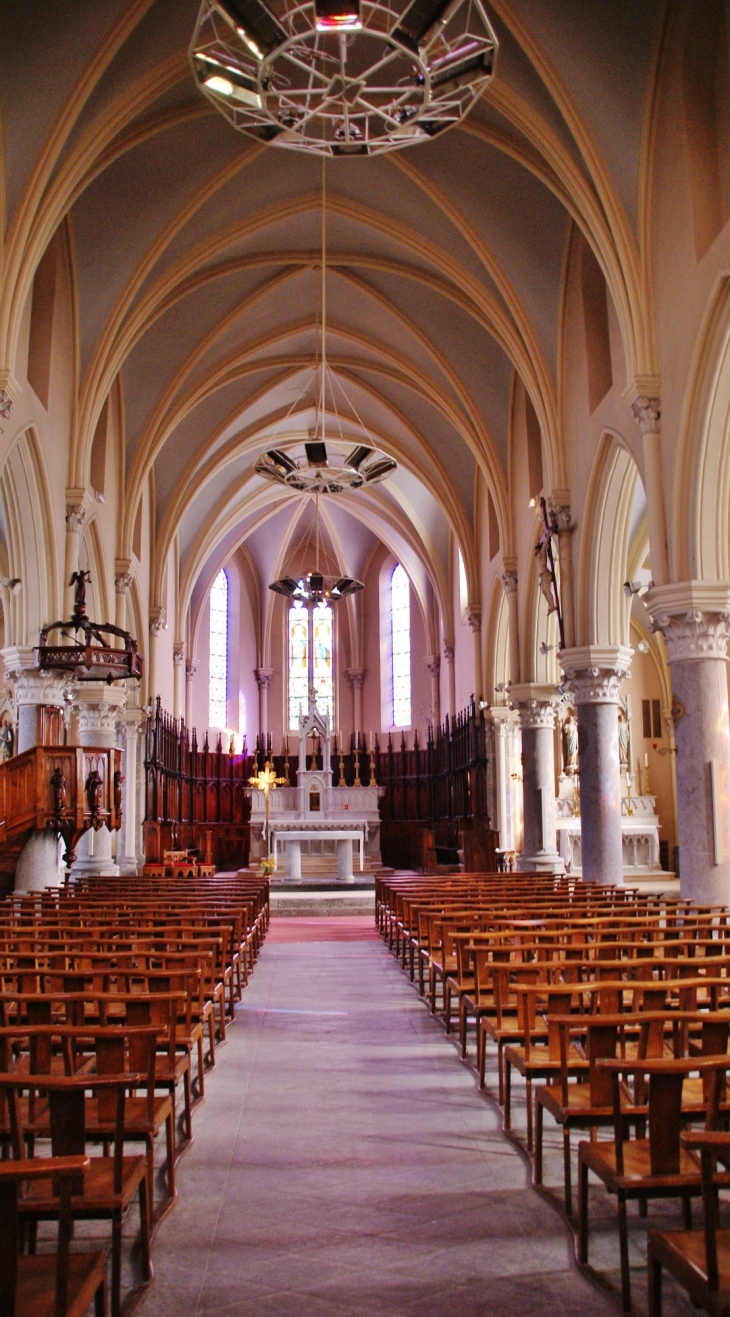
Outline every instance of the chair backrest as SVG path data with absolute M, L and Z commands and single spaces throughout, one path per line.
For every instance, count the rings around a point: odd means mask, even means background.
M 55 1287 L 55 1317 L 66 1317 L 68 1305 L 69 1249 L 71 1234 L 71 1199 L 75 1180 L 89 1168 L 89 1159 L 86 1155 L 78 1157 L 24 1160 L 0 1163 L 0 1302 L 0 1317 L 15 1317 L 17 1286 L 17 1264 L 21 1239 L 19 1224 L 18 1203 L 20 1187 L 23 1181 L 47 1176 L 52 1172 L 59 1189 L 59 1221 Z

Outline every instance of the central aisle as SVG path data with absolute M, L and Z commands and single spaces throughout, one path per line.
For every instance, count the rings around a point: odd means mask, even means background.
M 391 1317 L 596 1317 L 615 1313 L 615 1306 L 570 1266 L 568 1237 L 558 1216 L 529 1186 L 526 1164 L 501 1134 L 497 1117 L 379 939 L 351 920 L 275 921 L 237 1016 L 194 1121 L 195 1142 L 179 1167 L 180 1203 L 160 1229 L 152 1253 L 157 1279 L 143 1311 L 145 1317 L 193 1317 L 225 1313 L 229 1317 L 331 1317 L 339 1314 Z M 337 941 L 289 940 L 336 935 Z

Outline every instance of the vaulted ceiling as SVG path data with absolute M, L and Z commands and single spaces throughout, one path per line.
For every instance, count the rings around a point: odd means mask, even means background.
M 245 539 L 256 557 L 261 525 L 292 526 L 291 494 L 268 485 L 252 471 L 256 457 L 273 443 L 302 439 L 312 428 L 320 294 L 321 161 L 238 135 L 199 93 L 186 58 L 199 0 L 5 0 L 0 83 L 7 169 L 4 204 L 10 256 L 0 332 L 10 353 L 37 262 L 58 224 L 68 218 L 76 273 L 80 401 L 72 437 L 76 484 L 85 485 L 95 424 L 114 379 L 121 378 L 126 436 L 126 513 L 119 534 L 119 556 L 129 554 L 137 501 L 151 474 L 154 479 L 158 578 L 177 535 L 182 575 L 191 582 Z M 368 492 L 345 496 L 331 515 L 332 542 L 348 547 L 342 567 L 356 572 L 373 533 L 426 565 L 437 593 L 447 578 L 449 531 L 462 548 L 470 589 L 476 582 L 474 478 L 481 471 L 497 509 L 504 552 L 509 552 L 510 411 L 514 372 L 523 378 L 542 428 L 547 483 L 566 484 L 557 409 L 561 282 L 569 224 L 577 221 L 599 256 L 622 326 L 630 370 L 651 369 L 650 330 L 642 320 L 638 251 L 643 114 L 663 7 L 659 0 L 491 0 L 487 7 L 499 41 L 496 77 L 469 119 L 437 140 L 376 158 L 337 159 L 327 163 L 329 362 L 343 389 L 331 421 L 356 442 L 368 433 L 399 462 L 397 476 Z

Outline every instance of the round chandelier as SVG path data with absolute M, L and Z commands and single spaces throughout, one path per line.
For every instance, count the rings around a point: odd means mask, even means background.
M 312 494 L 337 494 L 379 482 L 392 473 L 397 467 L 395 460 L 367 445 L 359 445 L 345 458 L 330 444 L 317 440 L 311 440 L 296 448 L 271 448 L 258 458 L 254 467 L 256 473 L 296 491 Z
M 224 0 L 203 0 L 189 51 L 196 80 L 205 95 L 236 128 L 275 145 L 321 155 L 376 154 L 429 139 L 462 120 L 494 76 L 497 39 L 480 0 L 413 0 L 405 5 L 395 0 Z

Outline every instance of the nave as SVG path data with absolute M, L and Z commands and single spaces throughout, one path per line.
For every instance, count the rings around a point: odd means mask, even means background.
M 575 1270 L 571 1236 L 558 1212 L 531 1187 L 528 1163 L 502 1132 L 497 1106 L 478 1092 L 475 1079 L 366 919 L 324 919 L 274 920 L 195 1122 L 195 1141 L 178 1168 L 179 1202 L 157 1234 L 154 1252 L 155 1284 L 142 1309 L 143 1317 L 274 1317 L 336 1317 L 340 1314 L 387 1317 L 599 1317 L 616 1312 L 616 1301 Z M 692 1310 L 665 1279 L 665 1317 L 683 1317 Z M 614 1208 L 608 1203 L 608 1266 L 615 1266 Z M 644 1311 L 644 1288 L 637 1285 L 637 1310 Z M 597 1231 L 595 1265 L 603 1261 Z

